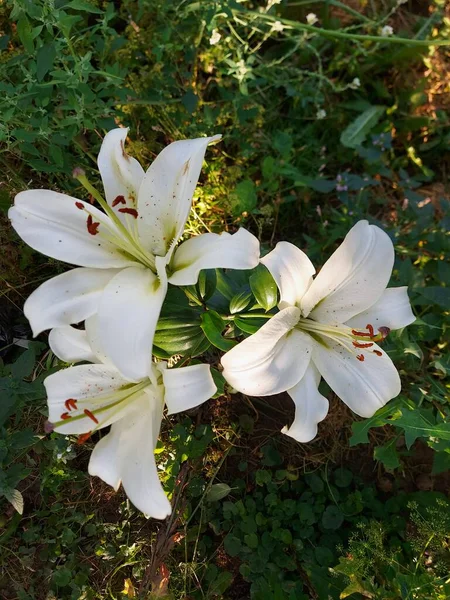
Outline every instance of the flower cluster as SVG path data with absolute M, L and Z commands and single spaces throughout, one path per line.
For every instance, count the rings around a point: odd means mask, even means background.
M 414 320 L 405 288 L 386 289 L 394 261 L 393 243 L 382 230 L 364 221 L 357 223 L 317 276 L 308 256 L 291 244 L 281 241 L 272 252 L 260 259 L 259 241 L 243 227 L 233 234 L 206 233 L 181 241 L 206 150 L 219 136 L 174 142 L 160 152 L 147 171 L 124 151 L 128 129 L 118 128 L 106 134 L 97 161 L 104 188 L 105 198 L 92 187 L 82 171 L 75 175 L 90 192 L 90 203 L 50 190 L 31 190 L 19 193 L 8 215 L 16 231 L 33 249 L 77 267 L 42 284 L 27 300 L 23 309 L 35 335 L 50 329 L 49 343 L 54 354 L 66 363 L 78 363 L 45 378 L 51 429 L 64 434 L 76 434 L 81 444 L 101 428 L 112 427 L 97 443 L 89 461 L 89 471 L 116 489 L 121 485 L 134 505 L 150 517 L 165 518 L 172 510 L 158 477 L 154 454 L 165 408 L 170 415 L 196 407 L 215 395 L 217 389 L 208 364 L 172 365 L 152 357 L 153 339 L 169 286 L 193 286 L 204 269 L 250 270 L 262 262 L 272 275 L 281 294 L 277 312 L 267 312 L 267 323 L 222 357 L 223 375 L 232 387 L 248 395 L 273 395 L 287 390 L 296 405 L 295 423 L 282 431 L 303 443 L 312 439 L 328 410 L 328 400 L 317 391 L 322 376 L 333 390 L 358 415 L 369 416 L 400 392 L 400 378 L 390 358 L 379 346 L 391 329 L 403 327 Z

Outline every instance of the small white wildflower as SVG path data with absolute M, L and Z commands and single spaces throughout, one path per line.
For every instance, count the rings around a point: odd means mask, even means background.
M 218 29 L 214 29 L 212 32 L 212 34 L 210 40 L 209 39 L 210 45 L 216 45 L 220 40 L 222 36 L 221 35 L 217 30 Z
M 353 89 L 358 89 L 361 85 L 360 79 L 357 77 L 353 79 L 353 80 L 349 85 L 350 88 Z
M 327 115 L 326 111 L 323 109 L 319 109 L 316 114 L 316 118 L 319 120 L 320 120 L 324 119 Z
M 306 17 L 306 22 L 307 20 L 308 25 L 315 25 L 318 21 L 317 15 L 313 13 L 309 13 Z
M 283 31 L 284 27 L 284 25 L 279 21 L 275 21 L 272 25 L 271 30 L 274 32 L 279 32 Z
M 393 35 L 394 31 L 392 27 L 388 25 L 387 25 L 382 28 L 380 33 L 382 37 L 388 37 L 392 35 Z
M 266 9 L 267 11 L 275 5 L 281 3 L 281 0 L 268 0 L 267 8 Z

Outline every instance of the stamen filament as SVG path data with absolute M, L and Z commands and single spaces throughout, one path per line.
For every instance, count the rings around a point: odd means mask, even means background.
M 115 212 L 97 190 L 92 185 L 84 174 L 80 174 L 76 178 L 94 198 L 98 201 L 100 205 L 116 226 L 117 228 L 127 240 L 134 249 L 131 253 L 128 247 L 126 251 L 136 257 L 141 262 L 153 270 L 155 270 L 154 257 L 149 254 L 145 253 L 133 234 L 123 224 Z M 135 231 L 137 232 L 137 226 Z
M 76 421 L 88 417 L 92 419 L 91 414 L 95 418 L 100 414 L 125 402 L 128 404 L 130 400 L 135 398 L 136 394 L 142 392 L 147 386 L 151 385 L 150 381 L 147 379 L 130 387 L 125 390 L 119 390 L 112 394 L 102 396 L 98 396 L 94 398 L 79 399 L 77 404 L 81 404 L 85 401 L 89 401 L 92 407 L 92 402 L 103 402 L 110 399 L 113 401 L 94 410 L 85 409 L 79 415 L 68 415 L 68 413 L 62 413 L 66 416 L 61 415 L 62 420 L 53 423 L 55 429 L 64 424 L 64 420 L 71 417 L 71 421 Z M 97 426 L 93 431 L 99 428 Z M 97 422 L 101 425 L 97 418 Z M 84 412 L 87 410 L 88 413 Z

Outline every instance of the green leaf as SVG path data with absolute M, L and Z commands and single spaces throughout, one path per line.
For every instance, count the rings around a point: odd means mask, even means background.
M 266 312 L 272 309 L 277 303 L 278 293 L 278 289 L 275 281 L 268 269 L 263 264 L 259 264 L 250 277 L 250 286 L 254 296 L 259 305 L 263 307 Z
M 232 191 L 230 196 L 231 200 L 231 207 L 234 215 L 239 215 L 245 212 L 250 213 L 257 207 L 257 198 L 255 185 L 253 181 L 249 179 L 247 179 L 237 184 L 234 190 Z
M 14 378 L 18 380 L 28 377 L 32 374 L 34 368 L 35 360 L 35 352 L 33 347 L 31 347 L 24 352 L 23 352 L 15 362 L 11 366 L 11 372 Z
M 216 269 L 207 269 L 200 271 L 199 277 L 197 285 L 199 292 L 201 298 L 206 302 L 214 293 L 216 289 L 217 281 Z
M 27 18 L 23 14 L 17 22 L 17 32 L 19 36 L 20 40 L 24 47 L 26 51 L 30 54 L 34 54 L 33 33 L 32 28 Z
M 225 483 L 218 483 L 212 485 L 206 497 L 208 502 L 216 502 L 224 498 L 230 493 L 231 489 L 229 485 Z
M 256 484 L 259 486 L 263 486 L 267 484 L 272 480 L 272 476 L 270 471 L 266 470 L 260 469 L 256 471 L 255 478 Z
M 355 119 L 342 133 L 340 139 L 341 143 L 346 147 L 352 148 L 356 148 L 362 144 L 366 138 L 367 135 L 378 122 L 380 118 L 385 111 L 386 107 L 382 106 L 371 106 Z
M 234 578 L 233 574 L 227 571 L 224 571 L 219 573 L 217 577 L 212 581 L 208 588 L 207 598 L 211 598 L 213 596 L 222 596 L 232 583 Z
M 244 289 L 244 290 L 234 295 L 230 302 L 229 307 L 231 314 L 235 314 L 240 312 L 244 310 L 249 304 L 252 297 L 252 293 L 248 289 Z
M 224 548 L 228 555 L 232 557 L 236 557 L 240 553 L 242 549 L 242 544 L 239 538 L 235 536 L 228 534 L 224 539 Z
M 41 82 L 47 73 L 49 72 L 53 65 L 54 60 L 56 56 L 56 47 L 54 43 L 47 43 L 40 47 L 36 55 L 36 73 L 38 81 Z
M 244 541 L 247 546 L 252 549 L 256 549 L 257 548 L 259 544 L 259 540 L 257 534 L 253 533 L 249 533 L 251 534 L 246 534 L 244 537 Z
M 236 342 L 232 340 L 227 340 L 221 336 L 226 324 L 217 312 L 211 310 L 201 315 L 201 320 L 202 322 L 201 327 L 205 335 L 211 344 L 223 351 L 226 352 L 236 345 Z
M 53 584 L 58 587 L 62 587 L 66 586 L 71 582 L 73 577 L 72 570 L 65 567 L 59 567 L 53 572 L 52 579 Z
M 216 369 L 212 367 L 211 368 L 211 374 L 213 378 L 215 384 L 217 388 L 217 390 L 213 397 L 213 398 L 217 398 L 224 395 L 225 391 L 225 386 L 226 382 L 221 372 Z
M 382 463 L 388 470 L 392 470 L 397 468 L 400 466 L 400 462 L 399 458 L 395 444 L 395 439 L 381 446 L 375 447 L 374 452 L 374 458 Z
M 450 307 L 450 288 L 443 287 L 439 286 L 430 286 L 420 290 L 421 295 L 428 300 L 435 304 L 447 309 Z
M 181 98 L 181 101 L 187 112 L 191 114 L 196 110 L 198 103 L 198 97 L 192 90 L 188 90 Z
M 267 319 L 261 318 L 244 318 L 237 316 L 234 320 L 235 325 L 244 332 L 249 334 L 253 334 L 257 332 L 267 321 Z
M 353 474 L 348 469 L 342 468 L 338 468 L 334 473 L 334 480 L 337 486 L 344 488 L 349 486 L 353 479 Z
M 85 0 L 73 0 L 65 7 L 77 10 L 97 14 L 103 14 L 104 11 L 93 5 Z
M 361 443 L 369 443 L 368 433 L 371 428 L 382 426 L 389 422 L 386 417 L 391 414 L 401 404 L 403 404 L 403 400 L 399 398 L 392 401 L 380 410 L 373 416 L 362 421 L 357 421 L 353 422 L 352 427 L 353 434 L 349 441 L 351 447 Z
M 450 471 L 450 449 L 446 449 L 445 451 L 434 452 L 432 470 L 431 474 L 434 475 Z
M 322 516 L 322 524 L 325 529 L 329 529 L 336 530 L 342 525 L 344 518 L 343 514 L 340 508 L 336 506 L 332 505 L 326 508 Z
M 406 447 L 409 449 L 418 437 L 422 437 L 426 438 L 433 437 L 450 441 L 450 422 L 433 424 L 420 409 L 410 410 L 403 408 L 401 416 L 397 418 L 389 420 L 388 422 L 404 429 Z

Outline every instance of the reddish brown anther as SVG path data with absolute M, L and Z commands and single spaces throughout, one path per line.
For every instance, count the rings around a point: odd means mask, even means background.
M 63 413 L 62 413 L 60 417 L 62 420 L 66 420 L 71 418 L 71 416 L 67 413 L 69 412 L 65 412 Z
M 75 410 L 77 409 L 76 403 L 78 402 L 74 399 L 70 398 L 65 401 L 65 407 L 66 407 L 68 411 Z
M 356 358 L 360 361 L 363 362 L 364 360 L 364 355 L 362 354 L 359 355 L 358 354 Z
M 100 224 L 99 222 L 94 222 L 92 217 L 90 214 L 87 219 L 87 227 L 89 234 L 94 235 L 98 234 L 98 228 Z
M 76 207 L 81 210 L 85 209 L 84 208 L 84 206 L 82 202 L 76 201 L 78 202 L 75 202 Z
M 99 423 L 98 419 L 95 416 L 90 410 L 86 409 L 84 409 L 83 413 L 97 424 Z
M 359 337 L 371 337 L 371 334 L 366 332 L 361 332 L 356 330 L 352 330 L 352 334 Z
M 126 201 L 124 196 L 122 195 L 118 195 L 112 203 L 112 207 L 114 207 L 118 205 L 119 204 L 126 204 Z
M 373 354 L 374 353 L 378 356 L 382 356 L 382 352 L 378 350 L 373 350 Z
M 359 348 L 368 348 L 374 345 L 372 344 L 374 343 L 362 343 L 355 341 L 353 341 L 353 343 L 354 347 Z
M 78 435 L 77 443 L 78 445 L 82 445 L 83 444 L 91 437 L 92 433 L 91 431 L 89 432 L 88 432 L 79 436 Z
M 374 329 L 372 325 L 367 323 L 366 328 L 369 332 L 370 337 L 373 338 L 374 336 Z
M 139 217 L 138 216 L 138 212 L 136 209 L 130 208 L 121 208 L 120 207 L 119 212 L 132 215 L 135 218 Z

